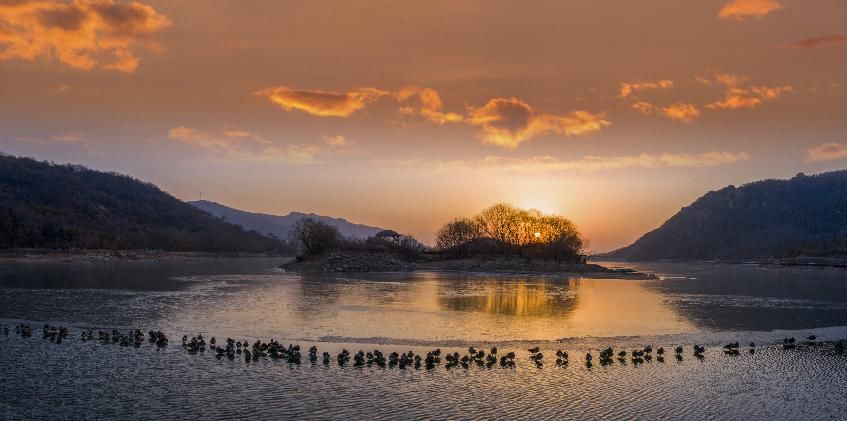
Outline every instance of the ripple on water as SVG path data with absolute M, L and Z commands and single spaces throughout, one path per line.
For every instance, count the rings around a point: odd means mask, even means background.
M 371 419 L 424 418 L 699 418 L 773 418 L 818 419 L 847 413 L 841 380 L 847 373 L 847 359 L 824 347 L 787 352 L 776 346 L 761 347 L 755 355 L 725 356 L 720 348 L 709 348 L 703 361 L 687 356 L 682 362 L 632 364 L 586 367 L 573 351 L 571 365 L 561 369 L 550 362 L 542 369 L 535 369 L 521 352 L 516 369 L 485 368 L 417 370 L 325 366 L 306 363 L 299 366 L 267 360 L 249 363 L 216 359 L 209 353 L 189 356 L 179 345 L 156 351 L 149 343 L 136 348 L 70 340 L 59 346 L 37 337 L 23 339 L 14 335 L 0 338 L 0 359 L 4 381 L 0 383 L 0 418 L 166 418 L 199 416 L 216 418 L 265 417 Z

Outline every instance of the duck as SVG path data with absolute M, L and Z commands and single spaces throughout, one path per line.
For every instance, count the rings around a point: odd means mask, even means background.
M 539 347 L 536 347 L 528 349 L 528 352 L 533 353 L 537 353 L 541 350 L 540 349 Z
M 795 342 L 796 342 L 794 338 L 790 338 L 785 338 L 783 341 L 783 349 L 786 350 L 792 350 L 796 348 Z

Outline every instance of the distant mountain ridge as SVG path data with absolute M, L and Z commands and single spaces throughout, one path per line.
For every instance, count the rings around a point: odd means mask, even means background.
M 847 169 L 810 176 L 800 174 L 788 180 L 767 180 L 750 183 L 737 188 L 733 186 L 709 192 L 681 210 L 658 228 L 644 235 L 632 244 L 606 254 L 613 257 L 654 260 L 662 259 L 683 260 L 734 260 L 812 256 L 816 257 L 847 256 Z
M 97 171 L 78 165 L 62 165 L 11 156 L 0 153 L 0 248 L 99 249 L 151 249 L 175 251 L 234 252 L 277 252 L 286 247 L 283 243 L 216 218 L 168 194 L 152 184 L 117 173 Z
M 325 216 L 310 213 L 292 212 L 286 215 L 276 215 L 244 211 L 206 200 L 189 201 L 188 203 L 218 218 L 223 218 L 229 222 L 250 230 L 265 234 L 269 233 L 283 240 L 287 239 L 292 226 L 299 220 L 305 217 L 309 217 L 335 226 L 343 236 L 363 239 L 374 235 L 384 229 L 382 228 L 349 222 L 345 219 Z

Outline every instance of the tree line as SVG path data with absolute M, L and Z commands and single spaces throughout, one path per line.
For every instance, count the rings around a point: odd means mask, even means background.
M 536 210 L 525 210 L 503 203 L 488 207 L 472 218 L 457 218 L 443 225 L 437 233 L 436 245 L 439 250 L 452 257 L 465 257 L 476 254 L 495 254 L 518 255 L 525 257 L 540 257 L 570 262 L 581 261 L 588 244 L 572 221 L 562 216 L 544 214 Z

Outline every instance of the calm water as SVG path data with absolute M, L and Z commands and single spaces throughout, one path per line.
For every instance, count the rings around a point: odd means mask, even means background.
M 45 323 L 71 326 L 71 337 L 59 346 L 39 337 L 0 336 L 0 418 L 139 418 L 205 416 L 218 418 L 282 416 L 297 418 L 567 418 L 631 417 L 844 419 L 847 409 L 843 383 L 847 370 L 847 357 L 835 355 L 830 345 L 784 352 L 778 344 L 786 336 L 804 337 L 814 333 L 825 341 L 847 337 L 847 271 L 710 264 L 638 263 L 630 266 L 661 275 L 659 280 L 645 281 L 561 278 L 541 276 L 437 274 L 433 273 L 327 276 L 298 276 L 273 269 L 281 259 L 224 259 L 192 262 L 127 262 L 92 264 L 5 264 L 0 267 L 0 323 L 8 325 L 24 321 L 37 327 Z M 272 338 L 335 353 L 342 349 L 425 352 L 433 348 L 462 352 L 471 345 L 518 351 L 518 368 L 421 370 L 341 367 L 268 361 L 218 360 L 210 354 L 188 355 L 177 340 L 186 333 L 251 340 Z M 683 360 L 585 368 L 583 354 L 607 347 L 631 349 L 647 345 L 687 344 Z M 80 328 L 164 330 L 172 344 L 160 352 L 147 343 L 138 348 L 79 341 Z M 760 343 L 756 355 L 725 356 L 720 345 L 735 340 Z M 537 344 L 547 356 L 548 364 L 540 371 L 528 361 L 526 349 Z M 568 368 L 555 367 L 551 355 L 559 347 L 571 352 Z M 691 355 L 691 344 L 707 345 L 706 358 L 701 362 Z

